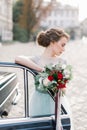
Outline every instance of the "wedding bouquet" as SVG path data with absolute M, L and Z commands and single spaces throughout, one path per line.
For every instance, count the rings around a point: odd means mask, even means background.
M 50 64 L 45 66 L 45 68 L 43 72 L 40 72 L 37 76 L 36 74 L 35 81 L 35 85 L 37 90 L 41 92 L 46 93 L 48 92 L 52 97 L 54 99 L 56 95 L 56 94 L 59 90 L 59 88 L 62 92 L 63 95 L 64 91 L 62 90 L 66 88 L 66 83 L 70 82 L 68 81 L 71 80 L 72 76 L 72 69 L 71 65 L 68 65 L 59 63 L 55 65 Z

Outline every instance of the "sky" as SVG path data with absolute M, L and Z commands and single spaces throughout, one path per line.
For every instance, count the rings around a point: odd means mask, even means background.
M 81 21 L 85 19 L 86 17 L 87 19 L 87 7 L 86 0 L 56 0 L 62 3 L 63 4 L 68 4 L 74 6 L 79 7 L 79 21 Z M 44 0 L 47 1 L 51 1 L 49 0 Z

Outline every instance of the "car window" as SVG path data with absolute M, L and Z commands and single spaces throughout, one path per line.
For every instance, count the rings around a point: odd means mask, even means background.
M 49 94 L 48 93 L 44 93 L 39 90 L 39 91 L 36 89 L 35 84 L 34 76 L 32 76 L 29 72 L 28 74 L 28 80 L 29 94 L 29 116 L 34 118 L 35 117 L 41 117 L 54 115 L 55 107 L 54 109 L 55 104 L 53 100 Z
M 24 79 L 23 70 L 19 68 L 5 67 L 0 67 L 0 114 L 2 121 L 5 118 L 14 118 L 25 117 L 25 105 L 23 104 L 25 104 L 24 100 L 25 102 L 24 93 Z

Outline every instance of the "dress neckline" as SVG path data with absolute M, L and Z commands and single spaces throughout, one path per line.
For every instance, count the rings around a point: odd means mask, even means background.
M 58 56 L 52 57 L 48 57 L 41 55 L 40 57 L 45 60 L 55 60 L 59 58 Z

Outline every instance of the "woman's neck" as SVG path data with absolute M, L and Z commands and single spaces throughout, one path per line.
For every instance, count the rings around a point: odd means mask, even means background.
M 42 55 L 44 58 L 54 58 L 55 56 L 52 49 L 49 47 L 45 49 Z

